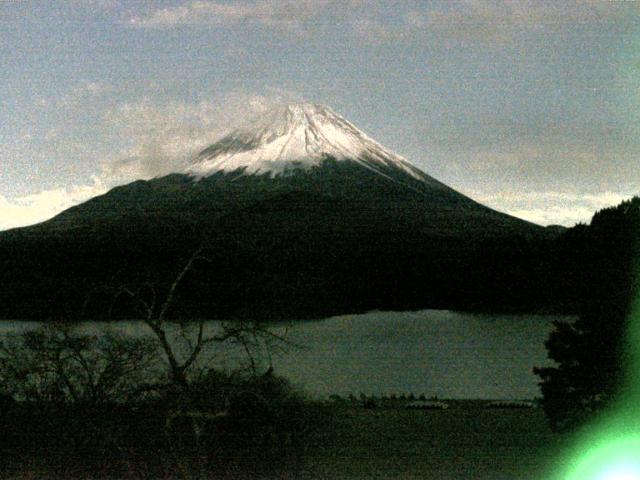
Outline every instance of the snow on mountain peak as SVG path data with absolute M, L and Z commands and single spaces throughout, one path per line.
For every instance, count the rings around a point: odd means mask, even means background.
M 201 152 L 195 160 L 187 169 L 187 173 L 200 177 L 208 176 L 220 171 L 229 172 L 243 169 L 243 174 L 260 174 L 279 175 L 302 169 L 307 169 L 318 166 L 327 159 L 355 161 L 365 167 L 377 171 L 382 167 L 392 167 L 399 168 L 417 179 L 423 179 L 425 175 L 401 157 L 387 150 L 342 117 L 326 106 L 310 103 L 294 103 L 275 107 L 246 125 L 235 130 Z

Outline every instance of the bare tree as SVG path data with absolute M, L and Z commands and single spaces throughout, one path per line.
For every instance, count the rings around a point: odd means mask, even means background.
M 269 361 L 269 367 L 265 374 L 270 377 L 272 373 L 271 354 L 286 351 L 291 345 L 283 335 L 276 334 L 259 322 L 249 321 L 217 322 L 217 328 L 206 328 L 204 318 L 194 322 L 177 321 L 169 316 L 185 279 L 199 264 L 211 262 L 199 247 L 188 259 L 171 283 L 165 295 L 161 295 L 156 285 L 146 283 L 136 287 L 120 286 L 114 297 L 116 301 L 121 296 L 127 297 L 137 305 L 142 315 L 141 319 L 156 338 L 168 365 L 169 382 L 164 388 L 178 389 L 179 401 L 172 405 L 166 404 L 165 432 L 175 464 L 185 478 L 192 477 L 199 478 L 203 476 L 206 452 L 202 444 L 204 432 L 211 426 L 229 415 L 229 398 L 224 398 L 217 408 L 202 408 L 195 397 L 202 396 L 202 392 L 193 392 L 192 385 L 195 378 L 206 379 L 209 386 L 220 389 L 221 385 L 210 385 L 212 367 L 208 362 L 212 353 L 224 345 L 238 347 L 244 352 L 250 374 L 257 380 L 260 375 L 260 355 L 266 353 Z M 189 424 L 189 435 L 195 443 L 181 441 L 181 435 L 176 430 L 178 424 Z M 216 392 L 223 397 L 228 396 L 223 392 Z M 208 391 L 206 397 L 214 392 Z
M 140 384 L 153 375 L 152 371 L 157 364 L 157 346 L 147 338 L 134 338 L 112 332 L 101 335 L 80 332 L 67 324 L 45 324 L 36 329 L 5 337 L 0 343 L 0 383 L 5 391 L 16 399 L 34 402 L 77 404 L 93 404 L 129 401 L 137 392 Z
M 225 344 L 240 347 L 246 356 L 249 368 L 253 374 L 259 374 L 259 364 L 256 354 L 265 353 L 269 358 L 274 353 L 284 352 L 293 345 L 286 339 L 286 335 L 277 334 L 259 322 L 243 320 L 219 322 L 217 331 L 210 333 L 205 332 L 205 319 L 200 319 L 194 322 L 182 321 L 175 322 L 178 328 L 178 334 L 183 340 L 180 350 L 171 337 L 169 315 L 176 301 L 179 290 L 187 276 L 201 263 L 210 263 L 210 259 L 203 254 L 204 249 L 201 245 L 191 256 L 173 280 L 166 294 L 162 297 L 156 285 L 147 283 L 134 287 L 122 285 L 117 288 L 114 297 L 114 305 L 120 296 L 126 296 L 136 304 L 142 313 L 142 321 L 154 335 L 167 361 L 171 385 L 186 389 L 189 385 L 189 372 L 202 359 L 204 351 L 215 344 L 220 345 Z

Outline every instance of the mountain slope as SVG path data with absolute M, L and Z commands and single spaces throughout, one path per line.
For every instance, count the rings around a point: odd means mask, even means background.
M 343 208 L 412 217 L 412 221 L 420 225 L 461 233 L 460 229 L 470 230 L 477 221 L 483 223 L 483 233 L 515 228 L 525 232 L 541 232 L 541 227 L 489 209 L 466 197 L 421 171 L 399 156 L 387 150 L 327 107 L 311 104 L 293 104 L 275 108 L 246 126 L 232 132 L 201 152 L 189 167 L 182 172 L 148 181 L 133 182 L 64 212 L 50 221 L 32 228 L 38 230 L 56 228 L 76 228 L 83 224 L 117 223 L 128 217 L 143 225 L 145 218 L 170 217 L 172 221 L 191 221 L 201 223 L 262 201 L 273 195 L 291 191 L 312 191 L 343 202 Z
M 0 279 L 5 287 L 0 304 L 0 318 L 74 317 L 83 305 L 90 305 L 92 317 L 104 316 L 106 298 L 97 303 L 87 300 L 98 287 L 117 283 L 167 285 L 190 253 L 204 243 L 210 262 L 197 268 L 182 292 L 176 315 L 236 317 L 304 317 L 380 308 L 453 307 L 507 309 L 529 308 L 526 292 L 515 290 L 535 276 L 529 257 L 549 235 L 544 228 L 484 207 L 431 177 L 381 146 L 330 109 L 309 103 L 279 107 L 226 136 L 201 153 L 186 170 L 164 177 L 125 185 L 68 210 L 41 225 L 0 233 Z M 487 257 L 504 256 L 501 266 L 487 268 Z

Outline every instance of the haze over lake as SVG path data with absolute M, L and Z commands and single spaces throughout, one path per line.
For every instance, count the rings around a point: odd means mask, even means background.
M 276 331 L 298 346 L 285 355 L 273 355 L 272 360 L 276 373 L 286 377 L 313 397 L 325 397 L 333 393 L 343 395 L 364 393 L 370 395 L 409 394 L 435 396 L 442 398 L 527 399 L 539 396 L 538 378 L 532 372 L 532 367 L 550 365 L 544 345 L 554 321 L 572 318 L 558 315 L 513 315 L 477 314 L 448 311 L 425 310 L 414 312 L 372 312 L 364 314 L 333 317 L 325 320 L 291 322 L 274 326 Z M 82 328 L 99 329 L 110 328 L 136 335 L 147 331 L 143 324 L 129 321 L 109 324 L 99 323 L 83 324 Z M 0 335 L 34 326 L 34 323 L 3 321 L 0 325 Z M 221 364 L 233 364 L 237 354 L 227 350 L 218 359 Z M 219 322 L 210 321 L 208 329 L 215 329 Z

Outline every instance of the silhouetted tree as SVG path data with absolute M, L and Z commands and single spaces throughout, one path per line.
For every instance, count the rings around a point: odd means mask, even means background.
M 20 449 L 30 449 L 48 458 L 73 458 L 76 464 L 69 470 L 72 460 L 66 461 L 60 478 L 78 478 L 75 469 L 87 468 L 99 478 L 122 478 L 122 471 L 130 471 L 132 460 L 142 466 L 137 476 L 148 478 L 210 478 L 213 470 L 217 477 L 229 464 L 257 466 L 274 468 L 284 447 L 288 448 L 306 432 L 307 416 L 302 413 L 303 400 L 285 379 L 276 376 L 263 360 L 276 350 L 286 350 L 291 344 L 263 324 L 249 321 L 219 322 L 213 327 L 203 320 L 181 323 L 177 314 L 169 315 L 188 275 L 206 258 L 199 248 L 164 288 L 155 282 L 114 284 L 100 290 L 103 299 L 110 296 L 112 309 L 125 300 L 149 331 L 142 336 L 120 334 L 63 323 L 51 323 L 8 336 L 0 341 L 0 436 L 21 441 Z M 244 352 L 245 362 L 232 372 L 218 370 L 219 348 L 230 344 Z
M 107 403 L 125 403 L 140 393 L 139 387 L 155 375 L 158 364 L 156 343 L 148 338 L 133 337 L 110 332 L 99 335 L 81 332 L 69 325 L 63 324 L 45 324 L 38 328 L 21 333 L 8 335 L 0 343 L 0 383 L 3 393 L 21 401 L 54 404 L 96 405 Z
M 638 292 L 638 274 L 635 270 L 638 260 L 640 236 L 640 198 L 636 197 L 617 206 L 596 213 L 589 227 L 579 226 L 565 234 L 565 251 L 571 252 L 576 263 L 570 273 L 579 296 L 579 317 L 573 322 L 557 322 L 546 344 L 550 358 L 557 363 L 556 367 L 536 368 L 534 372 L 541 377 L 542 404 L 553 428 L 563 430 L 578 426 L 606 407 L 620 390 L 625 380 L 625 366 L 630 363 L 631 346 L 626 335 L 626 327 L 634 294 Z
M 98 289 L 93 293 L 108 294 L 112 298 L 110 310 L 117 311 L 124 303 L 126 311 L 133 310 L 134 316 L 147 326 L 156 339 L 167 363 L 168 385 L 181 390 L 188 390 L 190 383 L 206 373 L 212 366 L 206 362 L 212 351 L 224 344 L 237 346 L 244 352 L 247 363 L 247 368 L 255 374 L 260 373 L 259 357 L 263 354 L 286 351 L 291 345 L 283 335 L 276 334 L 263 323 L 249 320 L 240 320 L 217 323 L 218 329 L 206 329 L 206 319 L 182 321 L 176 307 L 180 295 L 189 276 L 197 272 L 199 265 L 208 263 L 209 259 L 204 252 L 204 247 L 200 247 L 189 257 L 165 288 L 159 283 L 150 282 L 128 283 L 119 283 L 117 279 L 112 280 L 112 284 Z

